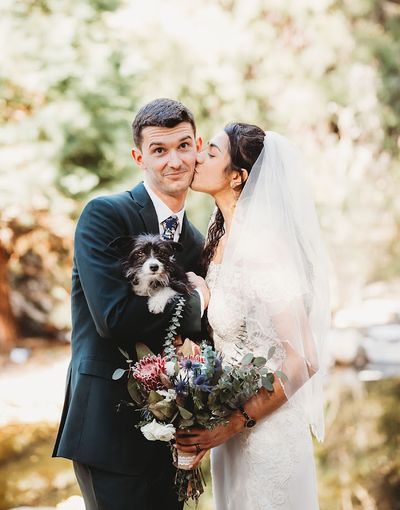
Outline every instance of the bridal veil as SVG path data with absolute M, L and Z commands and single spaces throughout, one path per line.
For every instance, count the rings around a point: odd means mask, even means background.
M 273 368 L 281 371 L 288 377 L 281 380 L 286 396 L 301 405 L 314 434 L 321 441 L 324 435 L 323 402 L 323 378 L 326 368 L 324 340 L 329 324 L 328 259 L 323 244 L 312 195 L 306 184 L 302 159 L 296 150 L 286 138 L 274 132 L 267 131 L 264 141 L 264 147 L 252 169 L 237 203 L 233 221 L 224 253 L 219 282 L 228 295 L 234 295 L 244 313 L 248 338 L 260 339 L 265 335 L 271 336 L 271 322 L 274 333 L 273 343 L 276 348 L 272 360 Z M 272 342 L 269 337 L 268 350 Z

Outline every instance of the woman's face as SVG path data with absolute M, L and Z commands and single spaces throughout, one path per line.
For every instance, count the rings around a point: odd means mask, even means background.
M 226 171 L 227 167 L 231 164 L 231 160 L 229 152 L 229 139 L 225 131 L 221 131 L 210 140 L 204 150 L 198 154 L 193 180 L 191 186 L 193 190 L 206 193 L 215 196 L 221 191 L 230 187 L 230 183 L 229 172 Z

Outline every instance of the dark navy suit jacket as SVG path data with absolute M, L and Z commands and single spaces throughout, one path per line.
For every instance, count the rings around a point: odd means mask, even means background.
M 118 346 L 129 352 L 133 356 L 135 342 L 144 342 L 156 353 L 161 351 L 167 327 L 173 310 L 173 305 L 168 305 L 164 313 L 155 315 L 149 312 L 146 298 L 134 295 L 129 284 L 123 276 L 118 253 L 108 244 L 120 235 L 136 235 L 142 233 L 159 233 L 158 221 L 153 204 L 143 185 L 139 184 L 129 192 L 96 198 L 89 202 L 80 216 L 75 235 L 72 281 L 72 357 L 68 373 L 66 397 L 59 430 L 53 455 L 67 458 L 108 471 L 126 474 L 142 474 L 153 469 L 156 462 L 171 465 L 170 454 L 167 444 L 147 441 L 134 425 L 140 418 L 139 413 L 125 407 L 117 414 L 117 404 L 122 400 L 129 401 L 125 378 L 115 382 L 111 377 L 116 368 L 127 366 Z M 187 219 L 185 214 L 180 240 L 184 250 L 176 256 L 186 270 L 200 273 L 199 264 L 204 238 Z M 181 336 L 199 340 L 201 336 L 200 299 L 195 291 L 187 302 L 181 327 Z

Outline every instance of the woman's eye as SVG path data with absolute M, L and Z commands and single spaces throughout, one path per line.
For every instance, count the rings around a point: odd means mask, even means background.
M 161 154 L 165 151 L 164 150 L 163 148 L 157 148 L 156 150 L 155 148 L 155 153 L 160 154 Z
M 212 155 L 214 154 L 208 153 L 208 155 L 210 158 L 214 158 L 216 156 Z

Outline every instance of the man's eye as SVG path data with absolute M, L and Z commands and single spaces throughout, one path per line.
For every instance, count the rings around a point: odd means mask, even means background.
M 188 142 L 184 142 L 181 144 L 181 148 L 185 149 L 189 147 L 190 147 L 190 144 Z
M 158 154 L 162 154 L 164 151 L 164 149 L 160 147 L 160 148 L 155 149 L 155 150 L 154 152 Z

